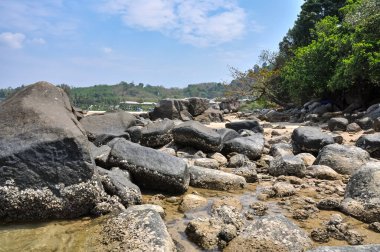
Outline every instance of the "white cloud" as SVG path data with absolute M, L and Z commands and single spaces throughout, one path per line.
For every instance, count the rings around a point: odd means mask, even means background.
M 0 34 L 0 42 L 12 48 L 17 49 L 22 48 L 26 37 L 24 34 L 20 33 L 19 33 L 4 32 Z
M 104 53 L 108 54 L 113 52 L 113 49 L 109 47 L 103 47 L 102 50 Z
M 46 41 L 42 38 L 34 38 L 28 41 L 28 42 L 32 43 L 30 44 L 42 45 L 46 44 Z
M 157 0 L 153 1 L 149 0 L 105 0 L 100 10 L 109 13 L 119 15 L 125 24 L 131 27 L 160 32 L 169 36 L 174 37 L 186 43 L 198 46 L 207 46 L 221 44 L 238 38 L 244 35 L 246 27 L 246 12 L 233 0 Z

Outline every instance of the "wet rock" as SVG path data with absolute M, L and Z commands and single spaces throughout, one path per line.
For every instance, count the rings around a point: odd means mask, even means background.
M 369 107 L 366 112 L 367 112 L 366 116 L 372 119 L 374 119 L 380 117 L 380 103 L 376 104 L 375 104 Z
M 194 160 L 194 165 L 197 166 L 213 169 L 219 169 L 219 164 L 216 160 L 208 158 L 199 158 Z
M 267 210 L 268 210 L 268 206 L 265 204 L 261 202 L 255 202 L 251 204 L 250 204 L 249 208 L 253 210 L 252 211 L 253 215 L 258 216 L 263 216 L 265 215 Z
M 123 205 L 127 208 L 132 205 L 141 204 L 142 202 L 142 196 L 139 187 L 132 183 L 128 175 L 125 171 L 123 171 L 116 167 L 111 170 L 107 170 L 99 167 L 97 167 L 97 170 L 101 176 L 100 179 L 106 193 L 112 196 L 115 195 L 119 197 Z
M 298 157 L 291 155 L 288 155 L 284 156 L 276 156 L 270 164 L 269 168 L 268 169 L 269 174 L 273 176 L 288 175 L 293 175 L 299 177 L 304 177 L 306 168 L 304 163 L 302 159 Z
M 251 183 L 257 182 L 258 181 L 258 177 L 255 164 L 251 162 L 248 162 L 247 164 L 241 167 L 232 169 L 232 173 L 236 175 L 241 176 L 245 178 L 246 182 Z
M 223 196 L 224 197 L 214 199 L 212 204 L 211 207 L 211 211 L 215 211 L 214 210 L 223 206 L 226 206 L 234 208 L 240 211 L 243 209 L 242 202 L 241 204 L 240 200 L 235 197 Z
M 103 224 L 101 233 L 102 237 L 103 250 L 112 251 L 176 251 L 176 248 L 159 213 L 151 209 L 140 209 L 140 206 L 133 206 L 116 216 L 109 219 Z
M 0 110 L 0 220 L 38 220 L 56 218 L 73 218 L 89 214 L 91 210 L 99 201 L 103 191 L 94 173 L 95 168 L 91 154 L 90 146 L 84 129 L 73 114 L 69 99 L 63 90 L 47 82 L 39 82 L 22 89 L 1 103 Z
M 322 132 L 319 128 L 313 127 L 299 127 L 293 131 L 292 135 L 292 139 L 293 147 L 295 153 L 306 152 L 316 155 L 323 147 L 329 144 L 333 144 L 334 140 L 331 136 L 327 134 Z
M 337 172 L 341 174 L 348 174 L 348 175 L 352 174 L 364 164 L 368 162 L 370 158 L 369 154 L 365 151 L 357 147 L 353 146 L 335 144 L 325 146 L 318 155 L 316 160 L 315 160 L 314 164 L 319 165 L 324 165 L 328 166 Z
M 330 246 L 320 247 L 310 250 L 307 251 L 310 252 L 376 252 L 380 251 L 380 245 L 376 245 L 370 245 L 350 246 Z
M 380 233 L 380 222 L 375 222 L 371 223 L 368 227 L 369 229 L 378 233 Z
M 216 132 L 221 136 L 222 142 L 223 143 L 238 137 L 241 137 L 241 135 L 236 131 L 232 129 L 224 128 L 220 128 L 222 129 L 217 129 Z
M 226 123 L 225 127 L 231 129 L 232 129 L 238 132 L 245 129 L 253 131 L 255 133 L 263 133 L 264 131 L 259 122 L 260 121 L 254 120 L 247 120 L 243 121 L 238 121 L 227 123 Z
M 316 228 L 311 231 L 311 238 L 316 242 L 321 243 L 325 243 L 329 242 L 330 239 L 329 234 L 327 230 L 322 228 Z
M 85 129 L 87 133 L 89 139 L 94 142 L 96 146 L 104 145 L 113 139 L 119 137 L 123 137 L 127 139 L 131 139 L 129 135 L 126 131 L 129 127 L 135 126 L 137 120 L 136 117 L 129 113 L 124 111 L 119 111 L 121 112 L 108 113 L 100 115 L 95 115 L 87 116 L 81 120 L 81 123 Z
M 131 126 L 133 127 L 129 127 L 126 131 L 129 135 L 130 136 L 130 140 L 135 143 L 139 143 L 141 138 L 141 132 L 143 128 L 142 126 Z
M 288 143 L 290 140 L 288 136 L 280 136 L 276 137 L 273 137 L 269 140 L 268 141 L 269 144 L 271 145 L 279 143 Z
M 310 214 L 307 210 L 303 209 L 297 209 L 293 211 L 292 217 L 297 220 L 302 220 L 300 221 L 308 219 L 310 216 Z
M 233 155 L 229 160 L 228 167 L 232 167 L 233 168 L 237 167 L 241 167 L 245 165 L 249 162 L 250 162 L 249 158 L 245 155 L 241 154 L 235 154 L 237 155 Z
M 203 197 L 193 194 L 186 194 L 183 198 L 179 208 L 180 211 L 184 212 L 207 205 L 207 199 Z
M 347 125 L 346 130 L 348 132 L 354 133 L 358 132 L 362 130 L 360 126 L 356 123 L 351 123 Z
M 162 206 L 153 204 L 143 204 L 141 205 L 135 205 L 133 206 L 133 210 L 139 211 L 150 210 L 157 212 L 161 217 L 162 218 L 164 218 L 166 214 L 165 215 L 165 211 Z
M 343 136 L 338 133 L 334 132 L 333 132 L 330 134 L 333 138 L 335 143 L 339 144 L 343 144 Z
M 198 218 L 189 222 L 185 230 L 185 232 L 188 238 L 203 249 L 207 250 L 218 249 L 220 241 L 219 235 L 222 230 L 222 224 L 220 220 L 218 220 L 207 218 Z
M 175 126 L 173 121 L 166 118 L 166 119 L 149 124 L 148 125 L 141 129 L 141 133 L 140 144 L 144 146 L 151 147 L 160 147 L 165 145 L 171 142 L 173 138 L 172 137 L 171 131 L 174 127 Z
M 379 181 L 380 173 L 380 163 L 378 162 L 376 163 L 369 163 L 365 165 L 355 173 L 351 177 L 346 187 L 345 195 L 342 204 L 342 209 L 345 213 L 349 214 L 362 221 L 369 223 L 373 222 L 380 221 L 380 179 Z
M 187 164 L 182 159 L 171 156 L 150 148 L 141 146 L 123 139 L 117 139 L 110 148 L 112 148 L 109 160 L 110 164 L 124 169 L 130 172 L 135 183 L 140 186 L 145 188 L 166 191 L 173 193 L 182 193 L 187 190 L 189 183 L 189 174 Z
M 310 176 L 314 178 L 329 180 L 337 180 L 341 178 L 341 176 L 335 171 L 331 168 L 327 166 L 323 165 L 313 165 L 306 168 L 306 175 Z
M 176 144 L 195 147 L 197 149 L 207 152 L 219 152 L 222 147 L 221 136 L 215 131 L 205 126 L 198 122 L 193 121 L 189 121 L 181 124 L 175 127 L 172 131 L 174 140 Z
M 290 184 L 285 182 L 278 182 L 273 185 L 273 191 L 275 192 L 275 196 L 280 197 L 292 196 L 293 195 L 296 193 L 296 190 L 293 185 Z
M 311 166 L 314 162 L 316 158 L 311 154 L 309 153 L 300 153 L 295 156 L 301 158 L 304 162 L 306 167 Z
M 262 154 L 264 147 L 264 136 L 261 134 L 255 134 L 254 136 L 246 137 L 235 138 L 224 143 L 224 147 L 223 148 L 222 153 L 227 154 L 234 152 L 246 155 L 249 159 L 254 160 L 259 159 Z
M 219 163 L 219 166 L 225 166 L 228 162 L 227 158 L 223 155 L 221 153 L 215 152 L 217 153 L 211 153 L 207 154 L 207 157 L 215 160 Z
M 218 190 L 235 190 L 243 188 L 246 186 L 246 182 L 243 177 L 216 170 L 204 168 L 202 167 L 192 166 L 189 167 L 190 177 L 190 185 L 195 187 Z
M 346 131 L 346 128 L 349 123 L 347 119 L 346 118 L 342 118 L 334 117 L 336 118 L 331 118 L 328 122 L 328 127 L 330 131 Z
M 375 158 L 380 159 L 380 133 L 375 133 L 373 134 L 363 135 L 357 140 L 356 145 L 356 146 L 361 148 L 365 150 L 370 153 L 371 157 Z
M 341 200 L 334 198 L 325 198 L 327 199 L 323 199 L 317 203 L 317 208 L 321 210 L 337 210 L 339 209 L 341 204 Z
M 292 251 L 303 251 L 311 246 L 311 241 L 306 233 L 286 218 L 280 215 L 260 217 L 256 219 L 248 226 L 234 239 L 230 242 L 225 251 Z
M 293 148 L 291 144 L 283 143 L 280 143 L 272 145 L 269 154 L 272 155 L 274 157 L 278 156 L 282 156 L 293 155 Z
M 367 130 L 371 128 L 372 128 L 374 121 L 369 117 L 365 117 L 355 120 L 355 124 L 356 122 L 361 128 L 362 129 Z
M 379 117 L 375 119 L 373 124 L 373 128 L 376 132 L 380 132 L 380 117 Z

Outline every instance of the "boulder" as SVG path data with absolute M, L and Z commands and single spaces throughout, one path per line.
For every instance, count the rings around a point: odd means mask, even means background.
M 172 131 L 173 137 L 176 144 L 187 146 L 191 146 L 197 149 L 207 152 L 219 152 L 222 147 L 221 136 L 217 132 L 212 129 L 205 126 L 198 122 L 194 121 L 189 121 L 176 126 Z
M 111 151 L 111 148 L 107 145 L 103 145 L 99 147 L 97 147 L 93 144 L 90 145 L 91 149 L 91 153 L 94 159 L 96 165 L 102 167 L 106 167 L 107 165 L 108 158 Z
M 346 130 L 347 132 L 354 133 L 358 132 L 362 130 L 360 126 L 356 123 L 351 123 L 347 125 Z
M 324 165 L 328 166 L 340 174 L 346 174 L 351 175 L 364 164 L 370 160 L 370 155 L 366 151 L 354 146 L 343 145 L 337 144 L 332 144 L 324 147 L 319 153 L 314 163 L 316 165 Z
M 365 150 L 374 158 L 380 159 L 380 133 L 375 133 L 373 134 L 363 135 L 357 140 L 356 145 L 356 146 L 361 148 Z
M 81 123 L 85 129 L 87 133 L 89 140 L 94 142 L 98 146 L 106 144 L 111 140 L 118 137 L 123 137 L 130 140 L 129 134 L 125 132 L 128 128 L 134 126 L 136 123 L 136 117 L 129 113 L 124 111 L 116 112 L 97 115 L 93 115 L 87 116 L 81 120 Z
M 140 206 L 132 206 L 123 212 L 109 219 L 103 224 L 101 226 L 101 242 L 102 244 L 101 251 L 159 251 L 172 252 L 177 251 L 174 243 L 159 213 L 151 209 L 140 209 Z
M 307 167 L 313 164 L 316 159 L 312 154 L 308 153 L 300 153 L 296 155 L 297 157 L 301 158 L 304 162 L 306 167 Z
M 362 129 L 367 130 L 371 128 L 372 128 L 374 121 L 375 120 L 369 117 L 364 117 L 356 120 L 355 119 L 355 123 L 357 123 Z
M 188 112 L 189 101 L 185 100 L 171 99 L 164 99 L 159 102 L 156 106 L 153 111 L 149 113 L 150 120 L 154 120 L 167 118 L 172 120 L 177 119 L 183 119 L 190 120 L 192 119 L 192 115 Z
M 226 110 L 229 112 L 237 112 L 239 110 L 240 106 L 240 102 L 236 99 L 228 99 L 226 98 L 222 100 L 219 105 L 221 111 Z
M 269 174 L 273 176 L 277 176 L 284 175 L 291 176 L 304 177 L 305 175 L 305 171 L 306 169 L 304 161 L 300 158 L 296 156 L 290 155 L 284 155 L 286 156 L 277 155 L 270 163 L 270 165 L 268 169 Z
M 328 122 L 328 127 L 330 131 L 346 131 L 347 126 L 349 123 L 347 119 L 346 118 L 336 117 L 335 118 L 331 118 Z
M 306 168 L 306 175 L 307 175 L 314 178 L 320 179 L 333 180 L 337 180 L 341 178 L 341 177 L 336 171 L 329 167 L 325 165 L 312 165 Z
M 276 111 L 277 110 L 272 110 L 270 111 L 264 115 L 264 119 L 269 122 L 288 122 L 290 119 L 291 115 L 289 113 Z
M 224 147 L 223 148 L 222 153 L 227 154 L 234 152 L 246 155 L 249 159 L 254 160 L 259 159 L 261 156 L 263 152 L 264 146 L 264 137 L 262 134 L 258 133 L 253 136 L 245 137 L 235 138 L 224 143 Z
M 366 245 L 346 246 L 323 246 L 312 249 L 307 251 L 308 252 L 376 252 L 380 251 L 380 245 L 378 244 L 374 244 L 372 245 Z
M 73 114 L 69 99 L 63 90 L 47 82 L 39 82 L 21 89 L 0 104 L 0 220 L 37 220 L 57 218 L 74 218 L 88 214 L 99 201 L 103 191 L 96 179 L 95 169 L 89 143 L 84 129 Z
M 219 166 L 225 166 L 228 162 L 227 158 L 223 155 L 220 153 L 216 152 L 214 153 L 210 153 L 206 156 L 209 158 L 216 160 L 218 162 Z
M 249 162 L 245 165 L 237 168 L 232 169 L 232 173 L 236 175 L 241 176 L 245 178 L 246 182 L 251 183 L 257 182 L 258 180 L 257 172 L 256 170 L 256 166 L 253 162 Z
M 312 246 L 312 242 L 308 236 L 308 234 L 282 215 L 274 215 L 272 216 L 257 217 L 250 225 L 243 229 L 239 235 L 229 243 L 224 251 L 230 252 L 235 251 L 286 251 L 291 252 L 296 251 L 300 252 Z
M 129 128 L 126 131 L 129 135 L 130 136 L 130 140 L 135 143 L 139 143 L 140 141 L 143 127 L 141 126 L 133 126 Z
M 186 234 L 189 239 L 196 244 L 201 248 L 206 251 L 211 250 L 216 250 L 220 245 L 220 234 L 223 229 L 223 224 L 220 220 L 209 218 L 198 218 L 190 221 L 187 225 L 185 231 Z
M 322 132 L 319 128 L 305 126 L 307 127 L 300 127 L 294 130 L 292 134 L 292 140 L 293 148 L 295 153 L 306 152 L 314 154 L 318 154 L 319 150 L 325 146 L 329 144 L 333 144 L 334 140 L 332 136 Z
M 208 124 L 212 122 L 216 122 L 219 123 L 224 121 L 223 115 L 222 111 L 211 108 L 208 108 L 207 110 L 202 113 L 202 114 L 195 117 L 194 120 L 198 121 L 202 123 Z
M 346 213 L 364 222 L 369 223 L 376 222 L 380 221 L 380 161 L 375 163 L 369 163 L 363 166 L 352 175 L 346 187 L 345 195 L 342 204 L 342 210 Z
M 373 120 L 379 117 L 380 117 L 380 103 L 376 104 L 375 104 L 369 107 L 366 112 L 366 116 L 372 119 Z
M 193 209 L 202 207 L 207 205 L 207 199 L 201 196 L 200 196 L 193 194 L 186 194 L 183 198 L 181 203 L 179 207 L 179 210 L 182 212 L 186 212 Z
M 198 116 L 200 115 L 208 109 L 210 105 L 209 102 L 209 100 L 204 98 L 193 97 L 188 99 L 189 104 L 188 106 L 188 110 L 193 117 Z
M 235 190 L 244 188 L 246 185 L 246 181 L 243 177 L 236 175 L 216 170 L 200 167 L 194 166 L 189 167 L 190 177 L 190 185 L 194 187 L 209 189 L 226 191 L 229 190 Z
M 269 153 L 274 157 L 278 156 L 282 156 L 291 155 L 293 154 L 293 148 L 291 144 L 283 143 L 279 143 L 271 146 L 270 151 Z
M 376 132 L 380 132 L 380 117 L 379 117 L 375 119 L 373 124 L 373 128 Z
M 241 167 L 245 165 L 250 162 L 249 158 L 246 156 L 242 154 L 235 154 L 237 155 L 233 155 L 229 160 L 228 167 L 232 167 L 233 168 L 237 167 Z
M 171 131 L 174 127 L 175 126 L 173 121 L 169 119 L 165 118 L 164 120 L 157 122 L 149 124 L 146 127 L 142 128 L 141 133 L 140 144 L 144 146 L 151 147 L 160 147 L 165 145 L 171 142 L 173 138 L 172 137 Z
M 214 160 L 215 159 L 205 158 L 198 158 L 194 160 L 194 165 L 197 166 L 213 169 L 219 169 L 219 165 L 218 161 Z
M 111 144 L 112 149 L 110 154 L 109 163 L 112 166 L 117 166 L 130 172 L 132 179 L 138 186 L 151 189 L 166 191 L 173 193 L 182 193 L 187 190 L 189 183 L 189 172 L 186 162 L 179 158 L 163 153 L 159 151 L 130 142 L 124 139 L 115 139 Z
M 238 137 L 241 137 L 241 135 L 236 131 L 232 129 L 222 128 L 221 129 L 217 129 L 216 132 L 221 135 L 222 143 L 223 143 Z
M 231 129 L 232 129 L 238 132 L 245 129 L 250 130 L 256 133 L 263 133 L 264 131 L 262 127 L 259 122 L 260 121 L 254 120 L 246 120 L 244 121 L 238 121 L 227 123 L 226 123 L 225 127 Z

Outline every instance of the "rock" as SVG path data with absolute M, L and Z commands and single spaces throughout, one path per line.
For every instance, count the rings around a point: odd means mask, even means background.
M 241 176 L 245 178 L 246 182 L 251 183 L 257 182 L 258 180 L 257 172 L 256 169 L 256 165 L 253 163 L 251 162 L 246 165 L 245 166 L 233 169 L 232 168 L 232 173 L 236 175 Z
M 175 127 L 172 131 L 174 140 L 176 144 L 195 147 L 197 149 L 207 152 L 219 152 L 222 147 L 221 136 L 215 131 L 205 126 L 198 122 L 193 121 L 189 121 L 181 124 Z
M 333 198 L 325 198 L 327 199 L 323 199 L 317 203 L 317 208 L 321 210 L 338 210 L 340 208 L 341 202 L 339 199 Z
M 269 122 L 288 122 L 290 119 L 290 114 L 285 112 L 281 112 L 273 110 L 272 110 L 265 114 L 264 119 Z
M 108 251 L 168 251 L 172 252 L 176 251 L 176 248 L 159 213 L 151 209 L 143 209 L 139 206 L 133 206 L 116 216 L 109 219 L 102 226 L 102 232 L 101 230 L 103 248 L 99 250 Z
M 271 146 L 269 154 L 273 156 L 274 157 L 278 156 L 282 156 L 293 155 L 293 149 L 291 144 L 283 143 L 279 143 Z
M 142 196 L 139 187 L 134 184 L 130 181 L 129 176 L 123 171 L 118 168 L 114 168 L 110 171 L 99 167 L 97 167 L 97 170 L 101 176 L 101 182 L 103 186 L 106 193 L 112 196 L 115 195 L 120 198 L 122 204 L 127 208 L 132 205 L 141 204 L 142 202 Z
M 324 165 L 313 165 L 306 168 L 306 175 L 310 176 L 314 178 L 328 180 L 337 180 L 341 178 L 341 177 L 336 171 L 329 167 Z
M 366 112 L 368 113 L 365 115 L 373 120 L 379 117 L 380 117 L 380 103 L 376 104 L 375 104 L 369 107 Z
M 246 182 L 243 177 L 216 170 L 204 168 L 202 167 L 192 166 L 189 167 L 190 177 L 190 185 L 194 187 L 209 189 L 226 191 L 227 190 L 235 190 L 243 188 L 246 186 Z
M 380 163 L 378 162 L 376 163 L 369 163 L 363 166 L 357 171 L 352 175 L 346 187 L 345 195 L 342 204 L 342 210 L 346 213 L 364 222 L 369 223 L 373 222 L 380 221 Z
M 132 142 L 137 143 L 139 143 L 141 138 L 141 132 L 143 128 L 142 126 L 133 126 L 129 128 L 126 131 L 129 135 Z
M 229 112 L 236 112 L 238 111 L 240 107 L 240 103 L 237 99 L 229 98 L 225 98 L 219 103 L 220 110 L 227 110 L 227 114 Z
M 306 251 L 309 252 L 376 252 L 380 251 L 380 245 L 374 244 L 376 245 L 370 245 L 350 246 L 330 246 L 320 247 L 310 250 Z
M 346 130 L 347 132 L 354 133 L 358 132 L 362 130 L 360 126 L 356 123 L 351 123 L 347 125 Z
M 179 207 L 179 210 L 182 212 L 186 212 L 190 210 L 202 207 L 207 205 L 207 199 L 203 197 L 197 195 L 191 194 L 186 194 L 183 198 L 181 203 Z
M 73 114 L 69 99 L 63 90 L 47 82 L 39 82 L 22 89 L 5 100 L 0 105 L 0 220 L 14 221 L 39 220 L 58 218 L 74 218 L 88 214 L 100 200 L 104 192 L 96 179 L 95 168 L 91 154 L 89 143 L 84 129 Z
M 334 143 L 334 139 L 328 134 L 322 132 L 319 128 L 313 127 L 299 127 L 293 131 L 292 135 L 293 147 L 295 153 L 306 152 L 313 154 L 318 154 L 319 150 L 323 148 L 326 145 Z
M 238 210 L 240 212 L 243 208 L 243 206 L 240 200 L 235 197 L 231 196 L 223 196 L 220 198 L 215 198 L 212 203 L 211 208 L 211 212 L 215 211 L 215 209 L 225 206 L 231 207 Z
M 160 205 L 148 204 L 144 204 L 140 205 L 134 205 L 132 209 L 138 211 L 151 210 L 156 212 L 162 217 L 160 218 L 164 218 L 166 214 L 165 215 L 165 210 Z
M 339 144 L 343 144 L 343 136 L 338 133 L 334 132 L 333 132 L 330 134 L 333 138 L 335 143 Z
M 240 230 L 243 226 L 243 217 L 239 209 L 235 208 L 236 207 L 225 205 L 223 205 L 218 207 L 214 207 L 211 209 L 211 213 L 212 217 L 219 219 L 225 224 L 230 224 L 234 226 L 237 230 Z
M 246 155 L 249 159 L 254 160 L 256 160 L 260 158 L 262 154 L 264 147 L 264 137 L 263 135 L 258 133 L 259 134 L 253 135 L 255 136 L 245 137 L 235 138 L 224 143 L 224 147 L 223 148 L 222 153 L 227 154 L 234 152 L 240 153 Z
M 288 136 L 280 136 L 276 137 L 272 137 L 272 138 L 268 140 L 268 143 L 271 145 L 279 143 L 288 143 L 290 140 Z
M 369 117 L 365 117 L 355 120 L 355 124 L 356 123 L 362 128 L 360 129 L 367 130 L 369 129 L 372 128 L 374 121 Z
M 227 158 L 223 155 L 221 153 L 215 152 L 216 153 L 211 153 L 207 154 L 207 157 L 211 158 L 217 161 L 218 162 L 220 166 L 225 166 L 228 162 Z
M 172 120 L 177 119 L 187 120 L 192 119 L 192 118 L 191 114 L 187 111 L 189 105 L 189 101 L 185 100 L 168 99 L 164 99 L 159 102 L 156 106 L 153 111 L 149 113 L 150 120 L 154 120 L 167 118 Z
M 212 122 L 223 122 L 224 120 L 222 111 L 211 108 L 208 108 L 207 110 L 202 113 L 202 114 L 195 117 L 194 120 L 198 121 L 202 123 L 208 124 Z
M 311 247 L 312 243 L 310 239 L 306 233 L 282 215 L 270 216 L 258 217 L 235 238 L 232 240 L 224 251 L 290 251 L 303 251 L 308 248 Z
M 272 188 L 275 193 L 275 196 L 280 197 L 292 196 L 293 195 L 296 193 L 294 186 L 286 182 L 278 182 L 274 184 Z
M 379 117 L 375 119 L 373 124 L 373 128 L 376 132 L 380 132 L 380 117 Z
M 216 160 L 208 158 L 199 158 L 194 160 L 194 165 L 197 166 L 213 169 L 219 169 L 219 164 Z
M 253 210 L 253 214 L 256 216 L 263 216 L 265 215 L 267 210 L 268 210 L 268 206 L 264 203 L 260 202 L 255 202 L 251 204 L 250 204 L 249 208 Z
M 136 123 L 136 117 L 129 113 L 124 111 L 119 111 L 121 112 L 108 113 L 100 115 L 95 115 L 87 116 L 81 120 L 81 123 L 85 129 L 87 133 L 89 139 L 94 142 L 94 144 L 98 146 L 106 144 L 114 138 L 121 137 L 128 139 L 130 139 L 129 134 L 125 132 L 128 128 L 134 126 Z
M 220 134 L 222 140 L 222 144 L 223 143 L 238 137 L 241 137 L 241 135 L 237 132 L 234 130 L 225 128 L 221 128 L 216 130 L 218 134 Z
M 365 151 L 357 147 L 353 146 L 342 145 L 336 144 L 332 144 L 324 147 L 319 153 L 316 160 L 315 160 L 314 164 L 319 165 L 325 165 L 331 168 L 340 174 L 346 174 L 351 175 L 364 164 L 368 162 L 370 158 L 369 154 Z
M 209 108 L 210 104 L 209 105 L 209 100 L 204 98 L 193 97 L 188 99 L 189 103 L 188 108 L 188 110 L 192 116 L 196 116 L 200 115 Z
M 284 156 L 277 156 L 272 160 L 268 169 L 269 174 L 273 176 L 287 175 L 291 175 L 299 177 L 304 177 L 306 168 L 304 162 L 301 158 L 291 155 L 288 155 Z
M 380 233 L 380 222 L 375 222 L 371 223 L 368 227 L 369 229 L 375 232 Z
M 375 133 L 373 134 L 363 135 L 357 140 L 356 145 L 356 146 L 361 148 L 369 152 L 371 156 L 371 157 L 375 158 L 380 159 L 380 133 Z
M 345 118 L 340 118 L 334 117 L 336 118 L 331 118 L 328 122 L 328 127 L 330 131 L 346 131 L 346 128 L 349 123 L 347 119 Z
M 204 218 L 198 218 L 189 222 L 185 230 L 185 232 L 189 239 L 199 246 L 203 249 L 208 250 L 217 249 L 219 246 L 219 235 L 222 230 L 222 224 L 219 220 Z
M 250 161 L 248 157 L 242 154 L 237 154 L 230 157 L 228 165 L 228 167 L 232 167 L 233 168 L 237 167 L 241 167 L 245 165 Z
M 95 161 L 95 164 L 98 166 L 102 167 L 106 167 L 107 165 L 108 158 L 111 151 L 111 148 L 107 145 L 103 145 L 99 147 L 97 147 L 93 144 L 90 144 L 91 152 L 92 155 Z
M 232 129 L 238 132 L 241 130 L 245 129 L 253 131 L 255 133 L 263 133 L 264 131 L 262 127 L 260 125 L 259 121 L 255 120 L 247 120 L 243 121 L 238 121 L 227 123 L 226 123 L 225 127 L 231 129 Z
M 151 147 L 160 147 L 165 145 L 171 142 L 173 138 L 172 137 L 171 131 L 174 127 L 174 123 L 173 121 L 166 118 L 162 121 L 157 122 L 149 124 L 145 127 L 141 129 L 141 133 L 140 144 L 144 146 Z
M 309 153 L 300 153 L 295 156 L 298 157 L 302 159 L 303 160 L 306 167 L 311 166 L 314 162 L 316 158 L 311 154 Z
M 182 193 L 187 190 L 189 183 L 189 173 L 187 165 L 182 159 L 171 156 L 156 150 L 127 141 L 124 139 L 116 139 L 111 147 L 112 149 L 110 155 L 109 162 L 111 165 L 120 167 L 130 172 L 135 183 L 141 187 L 158 190 L 167 191 L 173 193 Z
M 326 229 L 318 228 L 314 228 L 311 232 L 311 238 L 315 241 L 321 243 L 327 243 L 330 239 L 329 234 Z

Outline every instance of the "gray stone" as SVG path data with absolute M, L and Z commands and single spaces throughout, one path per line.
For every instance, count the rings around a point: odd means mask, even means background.
M 379 117 L 375 119 L 373 124 L 373 128 L 376 132 L 380 132 L 380 117 Z
M 295 156 L 301 158 L 304 162 L 306 167 L 307 167 L 313 164 L 316 158 L 311 154 L 309 153 L 300 153 Z
M 193 121 L 189 121 L 176 126 L 172 131 L 174 140 L 176 144 L 187 146 L 191 146 L 197 149 L 207 152 L 219 152 L 222 147 L 221 136 L 217 132 L 212 129 L 205 126 L 198 122 Z
M 369 223 L 373 222 L 380 221 L 380 162 L 374 163 L 369 163 L 365 165 L 360 169 L 353 174 L 350 179 L 346 187 L 344 199 L 342 203 L 342 209 L 345 213 L 349 214 L 362 221 Z
M 236 131 L 232 129 L 222 128 L 216 130 L 218 134 L 220 134 L 222 140 L 222 144 L 223 143 L 238 137 L 241 137 L 241 135 Z
M 172 137 L 171 131 L 174 127 L 175 126 L 173 121 L 166 118 L 164 120 L 149 124 L 141 130 L 141 133 L 140 144 L 144 146 L 151 147 L 160 147 L 165 145 L 171 142 L 173 138 Z
M 201 196 L 200 196 L 193 194 L 186 194 L 183 198 L 181 203 L 179 207 L 179 210 L 183 212 L 186 212 L 193 209 L 202 207 L 207 205 L 207 199 Z
M 118 139 L 112 143 L 109 161 L 110 165 L 119 167 L 125 169 L 130 172 L 133 180 L 138 186 L 151 189 L 166 191 L 173 193 L 182 193 L 187 190 L 189 183 L 189 173 L 187 165 L 182 159 L 163 153 L 159 151 L 130 142 L 123 139 Z
M 222 111 L 211 108 L 208 108 L 207 110 L 202 113 L 202 114 L 195 117 L 194 120 L 198 121 L 205 124 L 208 124 L 212 122 L 223 122 L 224 120 Z
M 197 166 L 213 169 L 219 169 L 219 164 L 216 160 L 208 158 L 199 158 L 194 160 L 194 165 Z
M 256 160 L 260 158 L 263 152 L 264 146 L 264 137 L 262 134 L 258 133 L 256 135 L 248 137 L 245 137 L 235 138 L 224 143 L 224 147 L 223 148 L 222 153 L 227 154 L 234 152 L 240 153 L 246 155 L 249 159 L 254 160 Z
M 356 146 L 361 148 L 369 152 L 371 156 L 371 157 L 375 158 L 380 159 L 380 133 L 375 133 L 373 134 L 363 135 L 357 140 L 356 145 Z
M 209 100 L 204 98 L 193 97 L 188 99 L 189 103 L 188 108 L 188 110 L 192 116 L 196 116 L 200 115 L 209 108 L 210 104 L 209 105 Z
M 304 177 L 305 175 L 306 165 L 305 167 L 304 161 L 300 158 L 292 155 L 288 155 L 282 156 L 278 155 L 272 160 L 268 169 L 269 174 L 273 176 L 287 175 L 290 176 Z
M 244 188 L 246 185 L 246 181 L 243 177 L 236 175 L 216 170 L 200 167 L 194 166 L 189 167 L 190 177 L 190 186 L 208 189 L 227 191 L 225 190 L 235 190 Z
M 346 130 L 348 132 L 354 133 L 358 132 L 362 130 L 360 126 L 356 123 L 351 123 L 347 125 Z
M 316 160 L 315 160 L 314 164 L 319 165 L 324 165 L 328 166 L 337 172 L 341 174 L 347 174 L 351 175 L 364 164 L 368 162 L 370 159 L 369 153 L 357 147 L 353 146 L 335 144 L 331 144 L 324 147 L 319 153 Z
M 273 156 L 274 157 L 278 156 L 282 156 L 293 155 L 293 148 L 291 144 L 283 143 L 279 143 L 271 146 L 269 154 Z
M 221 153 L 215 152 L 217 153 L 210 153 L 206 156 L 215 160 L 219 163 L 220 166 L 225 166 L 228 162 L 227 158 L 223 155 Z
M 369 245 L 349 246 L 328 246 L 320 247 L 310 250 L 306 251 L 309 252 L 376 252 L 380 251 L 380 244 L 375 244 L 373 245 Z
M 367 130 L 371 128 L 372 128 L 374 122 L 372 118 L 368 117 L 365 117 L 355 120 L 355 124 L 356 122 L 362 129 Z
M 141 126 L 133 126 L 129 128 L 126 131 L 129 135 L 132 142 L 137 143 L 139 143 L 141 138 L 141 132 L 143 127 Z
M 262 133 L 264 132 L 263 129 L 260 124 L 259 121 L 255 120 L 247 120 L 243 121 L 238 121 L 227 123 L 226 123 L 225 127 L 231 129 L 232 129 L 238 132 L 241 130 L 245 129 L 250 130 L 256 133 Z
M 275 193 L 275 196 L 278 197 L 285 197 L 294 195 L 296 193 L 296 189 L 295 188 L 292 184 L 285 182 L 278 182 L 274 184 L 272 188 Z
M 346 131 L 347 126 L 349 123 L 347 119 L 346 118 L 336 117 L 335 118 L 331 118 L 328 122 L 328 127 L 330 131 Z
M 160 100 L 160 101 L 156 106 L 153 111 L 149 113 L 150 120 L 154 120 L 167 118 L 172 120 L 177 119 L 187 119 L 185 120 L 192 119 L 192 118 L 191 114 L 187 111 L 189 105 L 189 101 L 185 100 L 169 99 L 163 99 L 165 100 Z
M 376 104 L 375 104 L 369 107 L 366 112 L 368 113 L 365 115 L 373 120 L 379 117 L 380 117 L 380 103 Z
M 251 162 L 250 162 L 245 165 L 241 167 L 232 169 L 232 173 L 236 175 L 244 177 L 248 183 L 253 183 L 258 181 L 258 178 L 255 164 Z
M 299 127 L 293 131 L 292 135 L 292 139 L 293 147 L 295 153 L 306 152 L 314 154 L 318 154 L 319 150 L 325 146 L 329 144 L 333 144 L 334 140 L 331 136 L 327 134 L 322 132 L 319 128 L 313 127 Z
M 341 178 L 341 177 L 336 171 L 329 167 L 325 165 L 312 165 L 306 168 L 306 175 L 310 176 L 314 178 L 320 179 L 331 180 L 337 180 Z
M 142 209 L 138 206 L 133 206 L 116 216 L 110 218 L 102 225 L 101 238 L 102 246 L 100 250 L 105 251 L 163 251 L 172 252 L 176 251 L 175 245 L 167 230 L 166 226 L 159 213 L 151 209 Z
M 104 167 L 106 167 L 108 159 L 111 149 L 108 145 L 103 145 L 99 147 L 97 147 L 93 144 L 90 144 L 91 150 L 91 152 L 97 166 Z
M 230 157 L 228 165 L 228 167 L 232 167 L 233 168 L 237 167 L 241 167 L 245 165 L 250 161 L 248 157 L 242 154 L 237 154 Z

